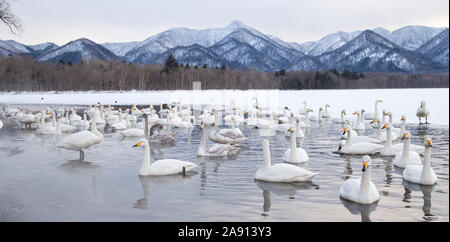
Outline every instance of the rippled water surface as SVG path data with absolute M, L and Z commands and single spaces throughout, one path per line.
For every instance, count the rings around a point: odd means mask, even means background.
M 281 184 L 255 181 L 253 177 L 263 160 L 261 141 L 266 137 L 270 142 L 272 164 L 281 163 L 281 157 L 289 145 L 289 139 L 281 131 L 272 136 L 261 136 L 262 131 L 244 126 L 240 128 L 248 138 L 242 145 L 242 149 L 236 156 L 227 158 L 199 158 L 196 154 L 200 139 L 199 127 L 189 130 L 177 129 L 177 143 L 172 146 L 151 145 L 151 159 L 175 158 L 193 162 L 199 165 L 194 174 L 156 177 L 138 177 L 138 171 L 144 154 L 140 148 L 132 147 L 138 139 L 134 138 L 120 139 L 120 134 L 105 130 L 103 142 L 90 148 L 85 155 L 85 162 L 77 161 L 79 153 L 72 151 L 56 148 L 56 143 L 68 135 L 56 136 L 37 136 L 33 129 L 21 129 L 15 121 L 3 117 L 4 127 L 0 131 L 0 221 L 449 221 L 449 135 L 448 126 L 443 127 L 408 124 L 407 128 L 413 136 L 411 143 L 422 145 L 424 135 L 430 135 L 433 140 L 432 159 L 431 164 L 439 179 L 435 186 L 421 186 L 402 181 L 403 170 L 393 166 L 392 159 L 374 156 L 372 160 L 372 178 L 381 196 L 380 202 L 370 205 L 361 205 L 340 199 L 339 188 L 346 179 L 360 177 L 362 172 L 361 156 L 344 156 L 335 152 L 342 128 L 330 121 L 312 123 L 312 127 L 305 131 L 305 138 L 299 141 L 310 157 L 310 161 L 300 166 L 319 173 L 310 183 Z M 368 126 L 364 134 L 369 135 L 376 131 Z M 207 146 L 212 145 L 211 141 L 207 139 Z

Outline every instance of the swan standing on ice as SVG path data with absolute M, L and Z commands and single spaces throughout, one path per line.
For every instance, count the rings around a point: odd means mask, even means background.
M 378 98 L 375 102 L 375 112 L 373 113 L 365 113 L 364 118 L 364 119 L 369 120 L 378 120 L 379 118 L 378 107 L 378 103 L 383 102 L 382 100 L 378 100 Z
M 368 155 L 364 155 L 362 159 L 363 163 L 362 173 L 363 172 L 361 179 L 349 179 L 344 182 L 340 189 L 340 196 L 345 199 L 358 203 L 363 204 L 370 204 L 375 202 L 379 200 L 380 198 L 379 194 L 375 185 L 371 180 L 371 159 Z
M 144 151 L 144 156 L 139 172 L 139 176 L 153 176 L 170 175 L 189 172 L 193 170 L 197 165 L 191 162 L 184 161 L 176 159 L 164 159 L 158 160 L 152 163 L 150 161 L 150 157 L 149 144 L 146 139 L 142 139 L 132 147 L 142 147 Z
M 422 124 L 421 119 L 421 118 L 425 118 L 426 120 L 425 124 L 428 124 L 427 119 L 430 113 L 430 111 L 426 108 L 426 104 L 425 101 L 421 101 L 420 106 L 417 110 L 416 113 L 416 115 L 419 119 L 419 123 Z
M 90 147 L 103 141 L 103 135 L 96 129 L 95 114 L 94 118 L 91 122 L 91 131 L 85 130 L 71 135 L 63 139 L 57 146 L 63 148 L 80 152 L 80 160 L 84 160 L 84 151 Z
M 263 165 L 256 171 L 254 178 L 257 180 L 272 182 L 284 182 L 307 181 L 311 181 L 313 177 L 318 174 L 308 170 L 295 165 L 289 164 L 279 164 L 271 165 L 271 161 L 269 145 L 269 141 L 265 139 L 262 143 L 263 147 L 264 157 Z
M 309 157 L 305 150 L 303 148 L 297 147 L 297 144 L 295 134 L 296 130 L 294 127 L 290 127 L 288 131 L 290 132 L 290 148 L 284 153 L 283 158 L 284 161 L 290 163 L 304 163 L 308 161 Z
M 215 144 L 206 150 L 205 144 L 206 142 L 205 136 L 204 125 L 203 123 L 200 124 L 201 134 L 200 145 L 197 151 L 197 156 L 219 157 L 222 156 L 232 155 L 236 154 L 239 149 L 238 147 L 233 146 L 229 144 Z
M 432 140 L 428 136 L 425 140 L 425 152 L 423 165 L 407 165 L 403 173 L 403 179 L 410 182 L 417 183 L 423 185 L 434 185 L 437 181 L 437 177 L 435 173 L 431 167 L 431 154 Z
M 423 163 L 422 162 L 419 155 L 416 151 L 411 151 L 410 148 L 410 133 L 411 132 L 407 131 L 403 134 L 402 138 L 404 141 L 403 150 L 402 152 L 397 154 L 393 160 L 393 164 L 398 167 L 404 168 L 408 165 L 410 164 L 415 165 L 420 165 Z

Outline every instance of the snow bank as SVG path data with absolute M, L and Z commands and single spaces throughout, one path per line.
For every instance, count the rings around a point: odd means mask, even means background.
M 402 114 L 406 115 L 408 123 L 418 122 L 415 112 L 421 100 L 425 101 L 431 113 L 429 119 L 430 123 L 449 126 L 449 88 L 431 88 L 429 89 L 363 89 L 339 90 L 218 90 L 189 91 L 185 90 L 169 91 L 138 91 L 116 92 L 70 92 L 58 93 L 52 92 L 38 93 L 34 92 L 12 93 L 0 93 L 0 103 L 19 104 L 74 104 L 83 105 L 100 103 L 125 105 L 138 104 L 156 104 L 180 101 L 184 104 L 194 104 L 194 108 L 201 104 L 230 105 L 232 101 L 238 106 L 244 109 L 248 109 L 254 101 L 253 97 L 257 97 L 259 103 L 272 109 L 280 111 L 286 105 L 297 114 L 299 109 L 303 107 L 303 101 L 307 101 L 308 107 L 315 109 L 312 115 L 316 115 L 318 108 L 327 104 L 331 105 L 329 111 L 333 117 L 339 117 L 341 109 L 345 109 L 350 117 L 354 111 L 365 108 L 366 112 L 373 112 L 375 99 L 380 99 L 384 101 L 378 105 L 380 112 L 385 109 L 393 113 L 394 122 L 398 123 Z

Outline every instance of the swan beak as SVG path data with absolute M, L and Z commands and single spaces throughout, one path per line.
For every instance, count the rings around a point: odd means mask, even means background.
M 343 135 L 348 131 L 347 128 L 344 128 Z
M 366 161 L 364 161 L 363 164 L 362 172 L 365 172 L 367 168 L 368 162 Z
M 426 141 L 429 146 L 432 147 L 432 141 L 430 140 L 428 140 Z
M 407 134 L 405 132 L 402 137 L 402 139 L 403 141 L 406 137 L 407 139 Z
M 387 128 L 387 124 L 385 124 L 382 129 L 383 129 Z
M 355 114 L 357 114 L 357 112 L 352 113 Z
M 133 146 L 131 147 L 140 147 L 141 143 L 142 142 L 139 142 Z

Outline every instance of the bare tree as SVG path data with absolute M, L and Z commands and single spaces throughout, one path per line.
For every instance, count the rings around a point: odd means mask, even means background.
M 10 30 L 13 34 L 17 34 L 21 32 L 22 30 L 22 25 L 19 18 L 11 11 L 10 5 L 8 1 L 4 0 L 0 0 L 0 20 L 8 26 Z

